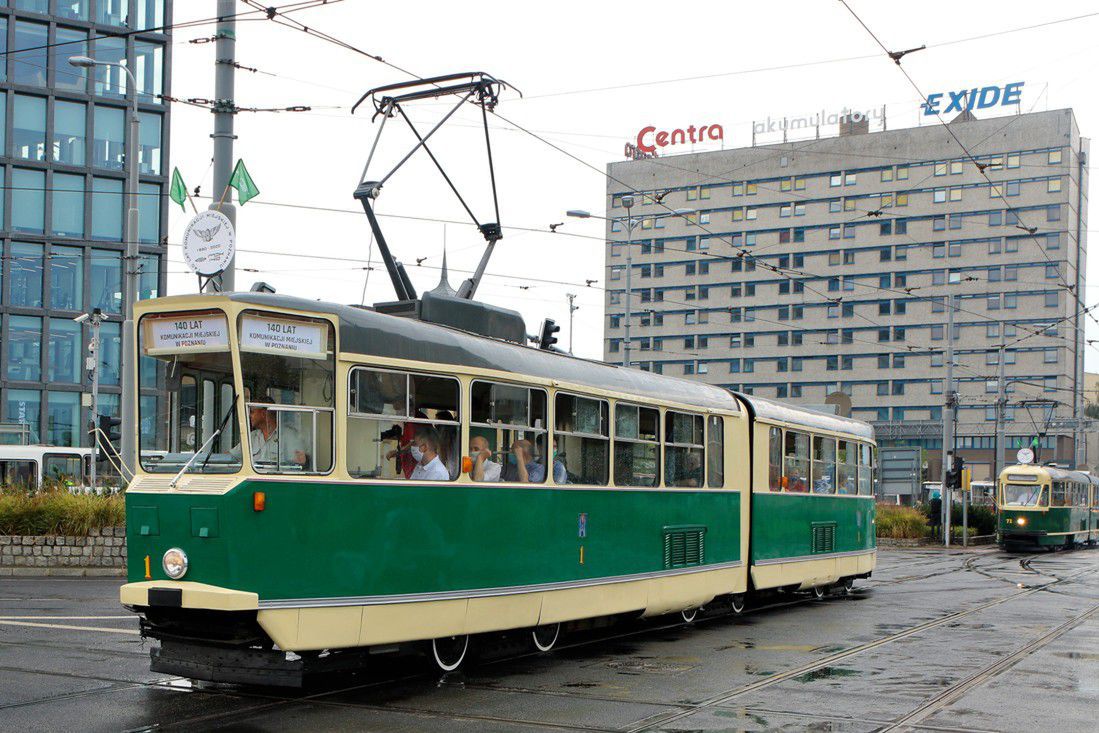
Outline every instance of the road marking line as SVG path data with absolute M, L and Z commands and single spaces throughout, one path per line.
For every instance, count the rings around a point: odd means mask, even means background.
M 138 630 L 101 627 L 92 627 L 61 624 L 52 624 L 21 621 L 16 621 L 0 620 L 0 625 L 18 626 L 63 629 L 67 630 L 90 631 L 136 635 L 140 633 Z

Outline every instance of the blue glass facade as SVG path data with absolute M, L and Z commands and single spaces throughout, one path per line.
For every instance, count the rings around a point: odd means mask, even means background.
M 140 298 L 163 293 L 169 124 L 169 110 L 161 95 L 169 92 L 170 34 L 161 28 L 171 16 L 171 0 L 0 0 L 0 54 L 0 107 L 0 263 L 0 421 L 27 423 L 34 441 L 67 445 L 91 445 L 85 429 L 90 416 L 80 397 L 91 389 L 84 362 L 91 333 L 71 319 L 98 306 L 107 318 L 101 334 L 101 414 L 118 411 L 119 377 L 127 159 L 128 107 L 136 94 L 139 107 Z M 75 68 L 67 61 L 78 54 L 104 61 L 124 62 L 138 80 L 135 88 L 124 71 L 115 67 Z M 142 400 L 157 400 L 155 373 L 142 381 Z

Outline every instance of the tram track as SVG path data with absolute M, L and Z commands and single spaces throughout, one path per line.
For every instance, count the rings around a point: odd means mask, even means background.
M 992 664 L 977 671 L 938 694 L 908 714 L 881 729 L 879 733 L 885 733 L 919 723 L 932 715 L 945 709 L 960 699 L 971 690 L 985 683 L 1056 640 L 1085 621 L 1099 613 L 1099 603 L 1086 611 L 1066 621 Z
M 1098 572 L 1099 568 L 1088 568 L 1065 577 L 1056 579 L 968 609 L 941 616 L 869 642 L 852 647 L 739 687 L 727 690 L 695 703 L 680 706 L 681 710 L 648 718 L 627 729 L 625 733 L 638 733 L 679 721 L 703 711 L 723 705 L 741 696 L 770 687 L 835 664 L 846 659 L 878 648 L 925 631 L 943 626 L 1009 602 L 1042 592 L 1049 588 L 1087 574 Z

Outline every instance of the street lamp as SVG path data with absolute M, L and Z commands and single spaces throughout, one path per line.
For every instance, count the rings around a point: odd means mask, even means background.
M 125 306 L 125 318 L 122 329 L 121 422 L 121 463 L 135 472 L 137 463 L 137 404 L 136 364 L 132 363 L 135 352 L 134 306 L 138 289 L 138 263 L 139 259 L 138 242 L 139 229 L 138 192 L 138 160 L 139 122 L 137 96 L 137 80 L 133 73 L 125 64 L 109 61 L 100 61 L 88 56 L 71 56 L 68 62 L 74 67 L 90 69 L 99 66 L 115 66 L 125 71 L 131 83 L 131 111 L 129 123 L 129 138 L 126 156 L 128 199 L 128 212 L 125 237 L 123 295 Z
M 631 343 L 632 297 L 632 245 L 633 231 L 638 221 L 630 214 L 634 203 L 634 196 L 626 195 L 620 199 L 627 211 L 625 222 L 627 230 L 626 251 L 626 281 L 625 304 L 625 332 L 622 367 L 630 367 Z M 623 221 L 620 219 L 615 219 L 594 215 L 585 210 L 567 210 L 567 216 L 577 218 L 596 218 L 608 221 Z M 685 216 L 695 213 L 695 209 L 689 208 L 679 208 L 664 214 L 654 215 L 653 219 L 674 216 Z

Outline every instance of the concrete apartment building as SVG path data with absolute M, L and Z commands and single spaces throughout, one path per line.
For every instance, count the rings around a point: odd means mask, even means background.
M 168 94 L 171 36 L 161 28 L 171 19 L 171 0 L 0 0 L 0 175 L 5 185 L 0 203 L 0 246 L 3 267 L 0 294 L 0 422 L 26 425 L 27 440 L 67 446 L 91 445 L 86 428 L 91 413 L 81 398 L 91 390 L 85 363 L 91 330 L 71 319 L 96 307 L 103 311 L 100 414 L 117 415 L 120 399 L 119 373 L 125 233 L 128 108 L 136 94 L 139 108 L 139 238 L 140 298 L 163 292 L 168 163 L 169 107 L 161 95 Z M 136 75 L 136 89 L 119 66 L 73 67 L 68 58 L 83 54 L 104 62 L 123 63 Z M 156 374 L 143 371 L 142 401 L 157 401 Z
M 843 124 L 838 137 L 619 162 L 609 164 L 605 360 L 623 361 L 627 278 L 632 290 L 631 363 L 638 367 L 809 405 L 850 400 L 850 415 L 873 422 L 883 445 L 922 445 L 934 471 L 941 446 L 949 295 L 954 303 L 954 377 L 960 398 L 957 446 L 980 478 L 991 470 L 999 344 L 1004 343 L 1008 398 L 1005 455 L 1011 461 L 1017 449 L 1042 432 L 1040 460 L 1083 461 L 1084 447 L 1074 456 L 1075 417 L 1083 417 L 1083 302 L 1086 253 L 1087 139 L 1081 137 L 1071 109 L 979 119 L 967 113 L 949 124 L 869 133 L 865 122 Z M 624 192 L 642 191 L 632 199 L 633 232 L 628 232 Z M 974 155 L 985 174 L 968 157 L 951 133 Z M 670 212 L 684 207 L 696 211 L 679 217 Z

